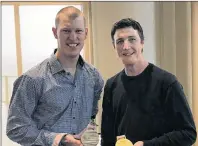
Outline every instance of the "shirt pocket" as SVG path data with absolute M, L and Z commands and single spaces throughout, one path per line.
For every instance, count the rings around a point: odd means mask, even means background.
M 63 110 L 67 107 L 68 107 L 70 103 L 73 98 L 73 89 L 72 91 L 71 86 L 67 85 L 68 86 L 53 86 L 44 91 L 43 95 L 42 96 L 39 101 L 39 108 L 48 109 L 48 112 L 50 112 L 52 116 L 57 113 L 61 112 Z
M 42 127 L 46 125 L 47 124 L 49 128 L 50 126 L 48 125 L 53 125 L 54 123 L 54 122 L 58 121 L 61 116 L 62 116 L 69 106 L 71 104 L 72 98 L 71 90 L 66 89 L 63 87 L 57 86 L 53 86 L 53 87 L 45 91 L 39 101 L 39 103 L 37 107 L 37 111 L 36 113 L 38 117 L 39 117 L 44 120 L 40 120 L 40 126 L 38 127 Z

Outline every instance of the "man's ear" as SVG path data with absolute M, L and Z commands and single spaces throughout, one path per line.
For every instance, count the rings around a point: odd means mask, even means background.
M 113 40 L 112 44 L 115 50 L 115 44 Z
M 52 31 L 53 33 L 55 38 L 58 39 L 57 32 L 57 28 L 53 27 L 52 26 Z
M 85 28 L 85 40 L 87 38 L 88 32 L 88 28 Z
M 144 44 L 144 40 L 141 40 L 142 47 L 142 51 L 143 53 Z

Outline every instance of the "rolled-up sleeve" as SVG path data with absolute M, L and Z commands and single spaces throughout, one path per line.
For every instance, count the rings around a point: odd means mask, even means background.
M 37 105 L 39 96 L 38 96 L 36 88 L 35 80 L 34 80 L 30 77 L 26 75 L 23 75 L 20 77 L 15 81 L 11 99 L 9 107 L 7 124 L 6 131 L 7 136 L 12 140 L 22 145 L 28 146 L 33 145 L 46 146 L 50 146 L 52 145 L 57 134 L 57 133 L 52 132 L 40 129 L 38 129 L 37 125 L 32 118 L 32 116 Z
M 92 116 L 95 116 L 97 114 L 98 110 L 98 100 L 100 100 L 102 91 L 104 85 L 104 81 L 102 77 L 99 72 L 95 69 L 95 80 L 94 93 L 93 108 L 92 112 Z

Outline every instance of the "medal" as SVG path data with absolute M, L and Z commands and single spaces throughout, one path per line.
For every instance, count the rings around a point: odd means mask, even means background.
M 97 146 L 97 145 L 99 142 L 99 136 L 97 132 L 95 132 L 97 131 L 92 129 L 88 129 L 82 134 L 81 139 L 81 141 L 83 145 L 84 146 Z
M 97 145 L 99 142 L 99 136 L 96 129 L 97 124 L 93 121 L 95 120 L 91 120 L 87 128 L 83 133 L 81 137 L 81 141 L 83 145 L 84 146 L 97 146 Z
M 131 141 L 127 139 L 125 135 L 121 135 L 123 136 L 117 136 L 117 141 L 115 146 L 133 146 L 132 142 Z

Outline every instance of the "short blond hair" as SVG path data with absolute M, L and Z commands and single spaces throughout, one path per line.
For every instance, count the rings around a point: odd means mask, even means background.
M 84 15 L 80 10 L 73 6 L 68 6 L 63 8 L 57 13 L 56 17 L 55 22 L 56 29 L 57 28 L 61 20 L 65 17 L 66 17 L 70 20 L 74 20 L 76 18 L 80 16 L 83 16 L 84 20 L 85 27 L 86 25 L 86 21 Z

